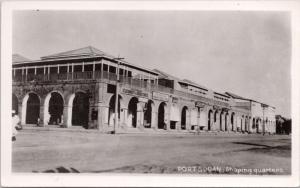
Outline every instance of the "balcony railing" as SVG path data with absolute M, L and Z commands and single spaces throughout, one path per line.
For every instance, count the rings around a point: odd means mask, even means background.
M 13 81 L 17 83 L 20 82 L 51 82 L 59 80 L 63 81 L 82 80 L 98 80 L 117 81 L 117 75 L 114 73 L 97 71 L 93 72 L 84 72 L 62 73 L 41 74 L 37 74 L 19 75 L 13 76 Z M 205 100 L 211 101 L 215 101 L 214 100 L 201 96 L 186 92 L 177 90 L 143 80 L 133 78 L 120 75 L 119 78 L 119 83 L 124 86 L 136 89 L 143 89 L 150 92 L 152 91 L 156 91 L 171 94 L 173 94 L 177 96 L 184 97 L 200 101 Z M 228 106 L 228 103 L 222 102 L 222 104 L 218 101 L 218 104 L 224 105 L 224 106 Z

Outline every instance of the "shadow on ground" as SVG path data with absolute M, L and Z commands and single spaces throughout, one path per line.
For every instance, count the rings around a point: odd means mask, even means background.
M 255 147 L 243 150 L 238 150 L 241 151 L 247 151 L 256 153 L 260 153 L 274 156 L 290 158 L 291 156 L 291 144 L 286 145 L 272 146 L 261 144 L 252 143 L 244 142 L 232 142 L 235 144 L 249 145 L 254 146 L 259 146 L 260 148 Z
M 32 171 L 35 173 L 80 173 L 77 169 L 70 167 L 72 168 L 68 168 L 70 169 L 60 166 L 62 167 L 58 167 L 54 169 L 44 170 L 46 171 Z

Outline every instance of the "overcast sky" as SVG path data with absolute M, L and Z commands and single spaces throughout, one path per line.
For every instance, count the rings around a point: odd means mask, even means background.
M 291 49 L 290 18 L 288 13 L 282 12 L 275 12 L 187 11 L 99 11 L 76 11 L 70 12 L 64 11 L 18 11 L 13 14 L 13 53 L 18 53 L 30 59 L 38 59 L 42 56 L 83 47 L 90 45 L 112 55 L 123 57 L 129 62 L 149 68 L 156 68 L 178 77 L 189 79 L 214 90 L 221 92 L 229 91 L 239 95 L 267 103 L 277 108 L 277 113 L 290 117 L 291 109 L 290 57 Z

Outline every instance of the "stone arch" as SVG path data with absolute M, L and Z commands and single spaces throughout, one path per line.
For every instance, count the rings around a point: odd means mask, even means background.
M 259 129 L 260 134 L 262 130 L 263 132 L 262 123 L 263 121 L 260 117 L 259 120 L 259 125 L 258 123 Z
M 248 122 L 249 118 L 246 114 L 245 119 L 245 130 L 244 128 L 245 132 L 246 132 L 250 131 L 248 129 L 249 120 Z
M 155 105 L 153 101 L 149 99 L 145 105 L 144 118 L 144 126 L 145 128 L 149 128 L 153 127 L 154 117 Z
M 61 92 L 57 91 L 53 91 L 49 93 L 48 93 L 44 101 L 44 116 L 43 120 L 44 125 L 53 124 L 59 124 L 63 123 L 63 119 L 62 115 L 63 115 L 64 104 L 65 104 L 63 96 Z
M 223 122 L 224 124 L 223 119 L 224 113 L 223 109 L 221 112 L 220 110 L 220 114 L 219 118 L 220 116 L 219 122 L 220 120 L 219 125 L 219 130 L 222 131 L 223 131 Z
M 73 101 L 75 97 L 75 93 L 71 94 L 68 98 L 68 100 L 67 107 L 68 105 L 67 116 L 67 121 L 66 123 L 67 127 L 71 127 L 72 125 L 72 118 L 73 114 L 72 113 Z
M 215 110 L 214 115 L 214 129 L 218 130 L 216 129 L 220 128 L 218 126 L 218 117 L 219 111 L 217 110 Z
M 228 111 L 225 115 L 225 131 L 228 131 L 229 130 L 228 126 L 229 122 L 228 124 L 229 120 L 229 115 Z
M 212 130 L 213 120 L 213 110 L 209 109 L 208 114 L 208 131 Z
M 244 115 L 242 115 L 240 121 L 241 125 L 240 123 L 240 132 L 243 132 L 244 130 L 244 123 L 245 123 L 244 119 Z
M 33 92 L 28 92 L 24 97 L 22 103 L 22 118 L 21 120 L 22 124 L 37 124 L 40 117 L 40 107 L 41 99 L 39 95 L 37 93 Z
M 71 101 L 71 107 L 72 105 L 71 112 L 72 116 L 71 117 L 71 125 L 74 126 L 81 126 L 85 128 L 88 128 L 89 116 L 89 99 L 88 95 L 84 92 L 80 91 L 77 91 L 74 95 L 70 97 L 69 102 L 70 103 Z
M 218 110 L 215 110 L 214 115 L 214 121 L 216 124 L 217 120 Z
M 14 110 L 17 115 L 19 112 L 18 105 L 19 107 L 18 103 L 19 105 L 19 100 L 17 96 L 13 93 L 12 96 L 12 110 Z
M 231 115 L 231 121 L 230 119 L 231 125 L 231 130 L 234 131 L 235 123 L 235 112 L 232 112 Z
M 116 95 L 114 95 L 116 94 L 112 95 L 108 101 L 109 101 L 108 106 L 108 124 L 109 126 L 113 126 L 114 124 L 115 113 L 115 109 Z M 120 95 L 118 95 L 118 121 L 120 121 L 122 116 L 121 117 L 121 113 L 123 106 L 123 97 Z
M 268 116 L 265 121 L 265 126 L 264 124 L 263 131 L 264 133 L 268 131 L 269 127 L 269 123 Z
M 256 119 L 254 117 L 252 120 L 252 130 L 255 130 L 256 128 Z
M 158 107 L 158 129 L 166 129 L 167 125 L 166 120 L 167 104 L 165 102 L 161 102 Z
M 187 123 L 188 111 L 188 107 L 187 106 L 183 106 L 182 108 L 181 115 L 181 128 L 182 130 L 186 130 L 187 128 Z
M 256 132 L 259 133 L 259 118 L 257 118 L 256 121 Z
M 137 126 L 137 119 L 138 103 L 139 101 L 137 97 L 133 97 L 129 100 L 128 107 L 128 119 L 127 117 L 128 122 L 127 122 L 129 126 L 136 128 Z

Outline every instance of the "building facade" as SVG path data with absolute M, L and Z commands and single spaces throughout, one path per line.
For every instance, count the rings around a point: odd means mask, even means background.
M 45 127 L 58 126 L 66 128 L 79 127 L 90 129 L 98 129 L 103 132 L 108 132 L 114 130 L 126 131 L 130 130 L 179 131 L 193 131 L 197 130 L 235 132 L 262 133 L 275 133 L 275 108 L 263 103 L 241 97 L 231 93 L 219 93 L 186 79 L 180 79 L 156 69 L 152 70 L 132 64 L 107 54 L 91 46 L 83 48 L 42 57 L 38 60 L 33 61 L 18 55 L 13 55 L 12 73 L 13 77 L 12 94 L 12 108 L 19 114 L 22 125 L 27 126 L 38 124 Z M 113 126 L 117 115 L 117 127 Z M 116 106 L 116 97 L 118 101 Z

